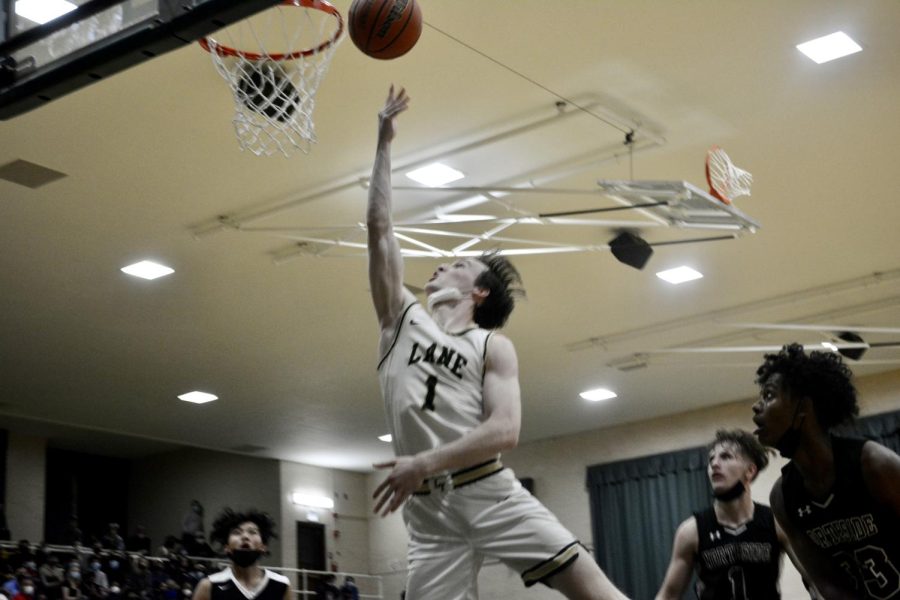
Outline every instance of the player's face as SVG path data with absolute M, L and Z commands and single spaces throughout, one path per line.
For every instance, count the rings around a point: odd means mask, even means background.
M 461 258 L 449 263 L 443 263 L 437 267 L 432 276 L 425 285 L 426 294 L 430 294 L 441 289 L 457 287 L 464 295 L 469 295 L 475 286 L 475 282 L 480 274 L 488 268 L 485 264 L 475 258 Z
M 229 535 L 227 547 L 231 549 L 241 549 L 266 551 L 266 546 L 263 542 L 259 528 L 254 522 L 244 522 L 232 529 Z
M 757 427 L 754 432 L 758 440 L 765 446 L 774 446 L 792 424 L 795 411 L 795 404 L 789 393 L 784 389 L 782 375 L 779 373 L 775 373 L 761 385 L 758 401 L 753 405 L 753 421 Z
M 738 448 L 733 443 L 719 443 L 709 453 L 707 470 L 710 483 L 715 493 L 726 491 L 730 489 L 739 481 L 744 481 L 746 486 L 750 482 L 752 473 L 749 461 L 740 453 Z

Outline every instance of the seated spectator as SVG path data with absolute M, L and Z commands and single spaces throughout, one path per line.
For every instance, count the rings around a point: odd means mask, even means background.
M 41 584 L 44 592 L 47 596 L 48 600 L 59 600 L 65 577 L 64 571 L 57 556 L 52 554 L 47 557 L 47 562 L 41 565 L 39 569 L 39 575 Z
M 316 600 L 340 600 L 340 590 L 335 586 L 336 576 L 330 573 L 323 576 L 316 587 Z
M 344 580 L 343 586 L 341 588 L 341 600 L 359 600 L 359 590 L 355 583 L 355 580 L 353 576 L 347 575 Z
M 169 559 L 174 557 L 178 552 L 178 541 L 176 537 L 171 535 L 166 537 L 163 544 L 158 551 L 158 555 L 163 558 Z
M 105 599 L 109 591 L 109 583 L 106 573 L 102 570 L 100 559 L 97 556 L 90 564 L 90 569 L 86 589 L 88 597 L 99 600 Z
M 136 552 L 149 555 L 152 549 L 151 539 L 146 534 L 145 527 L 138 524 L 135 534 L 129 537 L 126 545 L 126 549 L 132 552 Z
M 9 572 L 4 575 L 5 579 L 2 585 L 2 591 L 6 597 L 11 599 L 19 593 L 19 581 L 17 575 Z
M 125 551 L 125 543 L 119 532 L 119 524 L 114 522 L 108 524 L 108 530 L 102 540 L 103 547 L 115 551 Z
M 67 573 L 65 582 L 62 588 L 62 600 L 82 600 L 83 596 L 82 592 L 81 573 L 80 568 L 70 568 Z
M 19 593 L 13 596 L 12 600 L 33 600 L 36 592 L 33 580 L 29 577 L 22 577 L 20 583 L 21 583 Z
M 30 544 L 25 538 L 19 541 L 16 552 L 11 555 L 8 559 L 9 566 L 14 570 L 18 570 L 27 562 L 31 562 L 36 561 L 31 549 Z

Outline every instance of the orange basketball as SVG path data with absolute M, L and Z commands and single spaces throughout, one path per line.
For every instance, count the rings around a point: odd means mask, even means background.
M 405 54 L 418 42 L 422 29 L 422 17 L 421 10 L 416 0 L 353 0 L 349 12 L 349 34 L 355 45 L 365 54 L 376 59 L 393 59 Z

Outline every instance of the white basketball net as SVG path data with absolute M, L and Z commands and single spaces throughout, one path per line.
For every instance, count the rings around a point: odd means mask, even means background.
M 750 173 L 735 166 L 725 152 L 717 146 L 713 146 L 708 153 L 707 162 L 707 173 L 710 186 L 726 201 L 730 201 L 739 196 L 749 196 L 753 178 Z
M 296 5 L 276 7 L 224 29 L 206 39 L 214 65 L 231 89 L 236 111 L 232 122 L 241 148 L 259 155 L 282 154 L 289 157 L 296 149 L 306 154 L 316 139 L 312 117 L 317 89 L 328 68 L 335 49 L 342 39 L 338 34 L 342 23 L 334 15 L 303 6 L 297 1 Z M 303 51 L 302 56 L 279 59 L 279 55 L 291 55 Z M 230 55 L 228 48 L 235 50 L 237 55 Z M 329 44 L 322 44 L 328 40 L 334 40 Z

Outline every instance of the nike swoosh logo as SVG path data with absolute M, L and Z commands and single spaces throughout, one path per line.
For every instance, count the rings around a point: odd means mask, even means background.
M 409 323 L 411 324 L 409 325 L 419 325 L 420 323 L 414 319 L 411 319 Z

